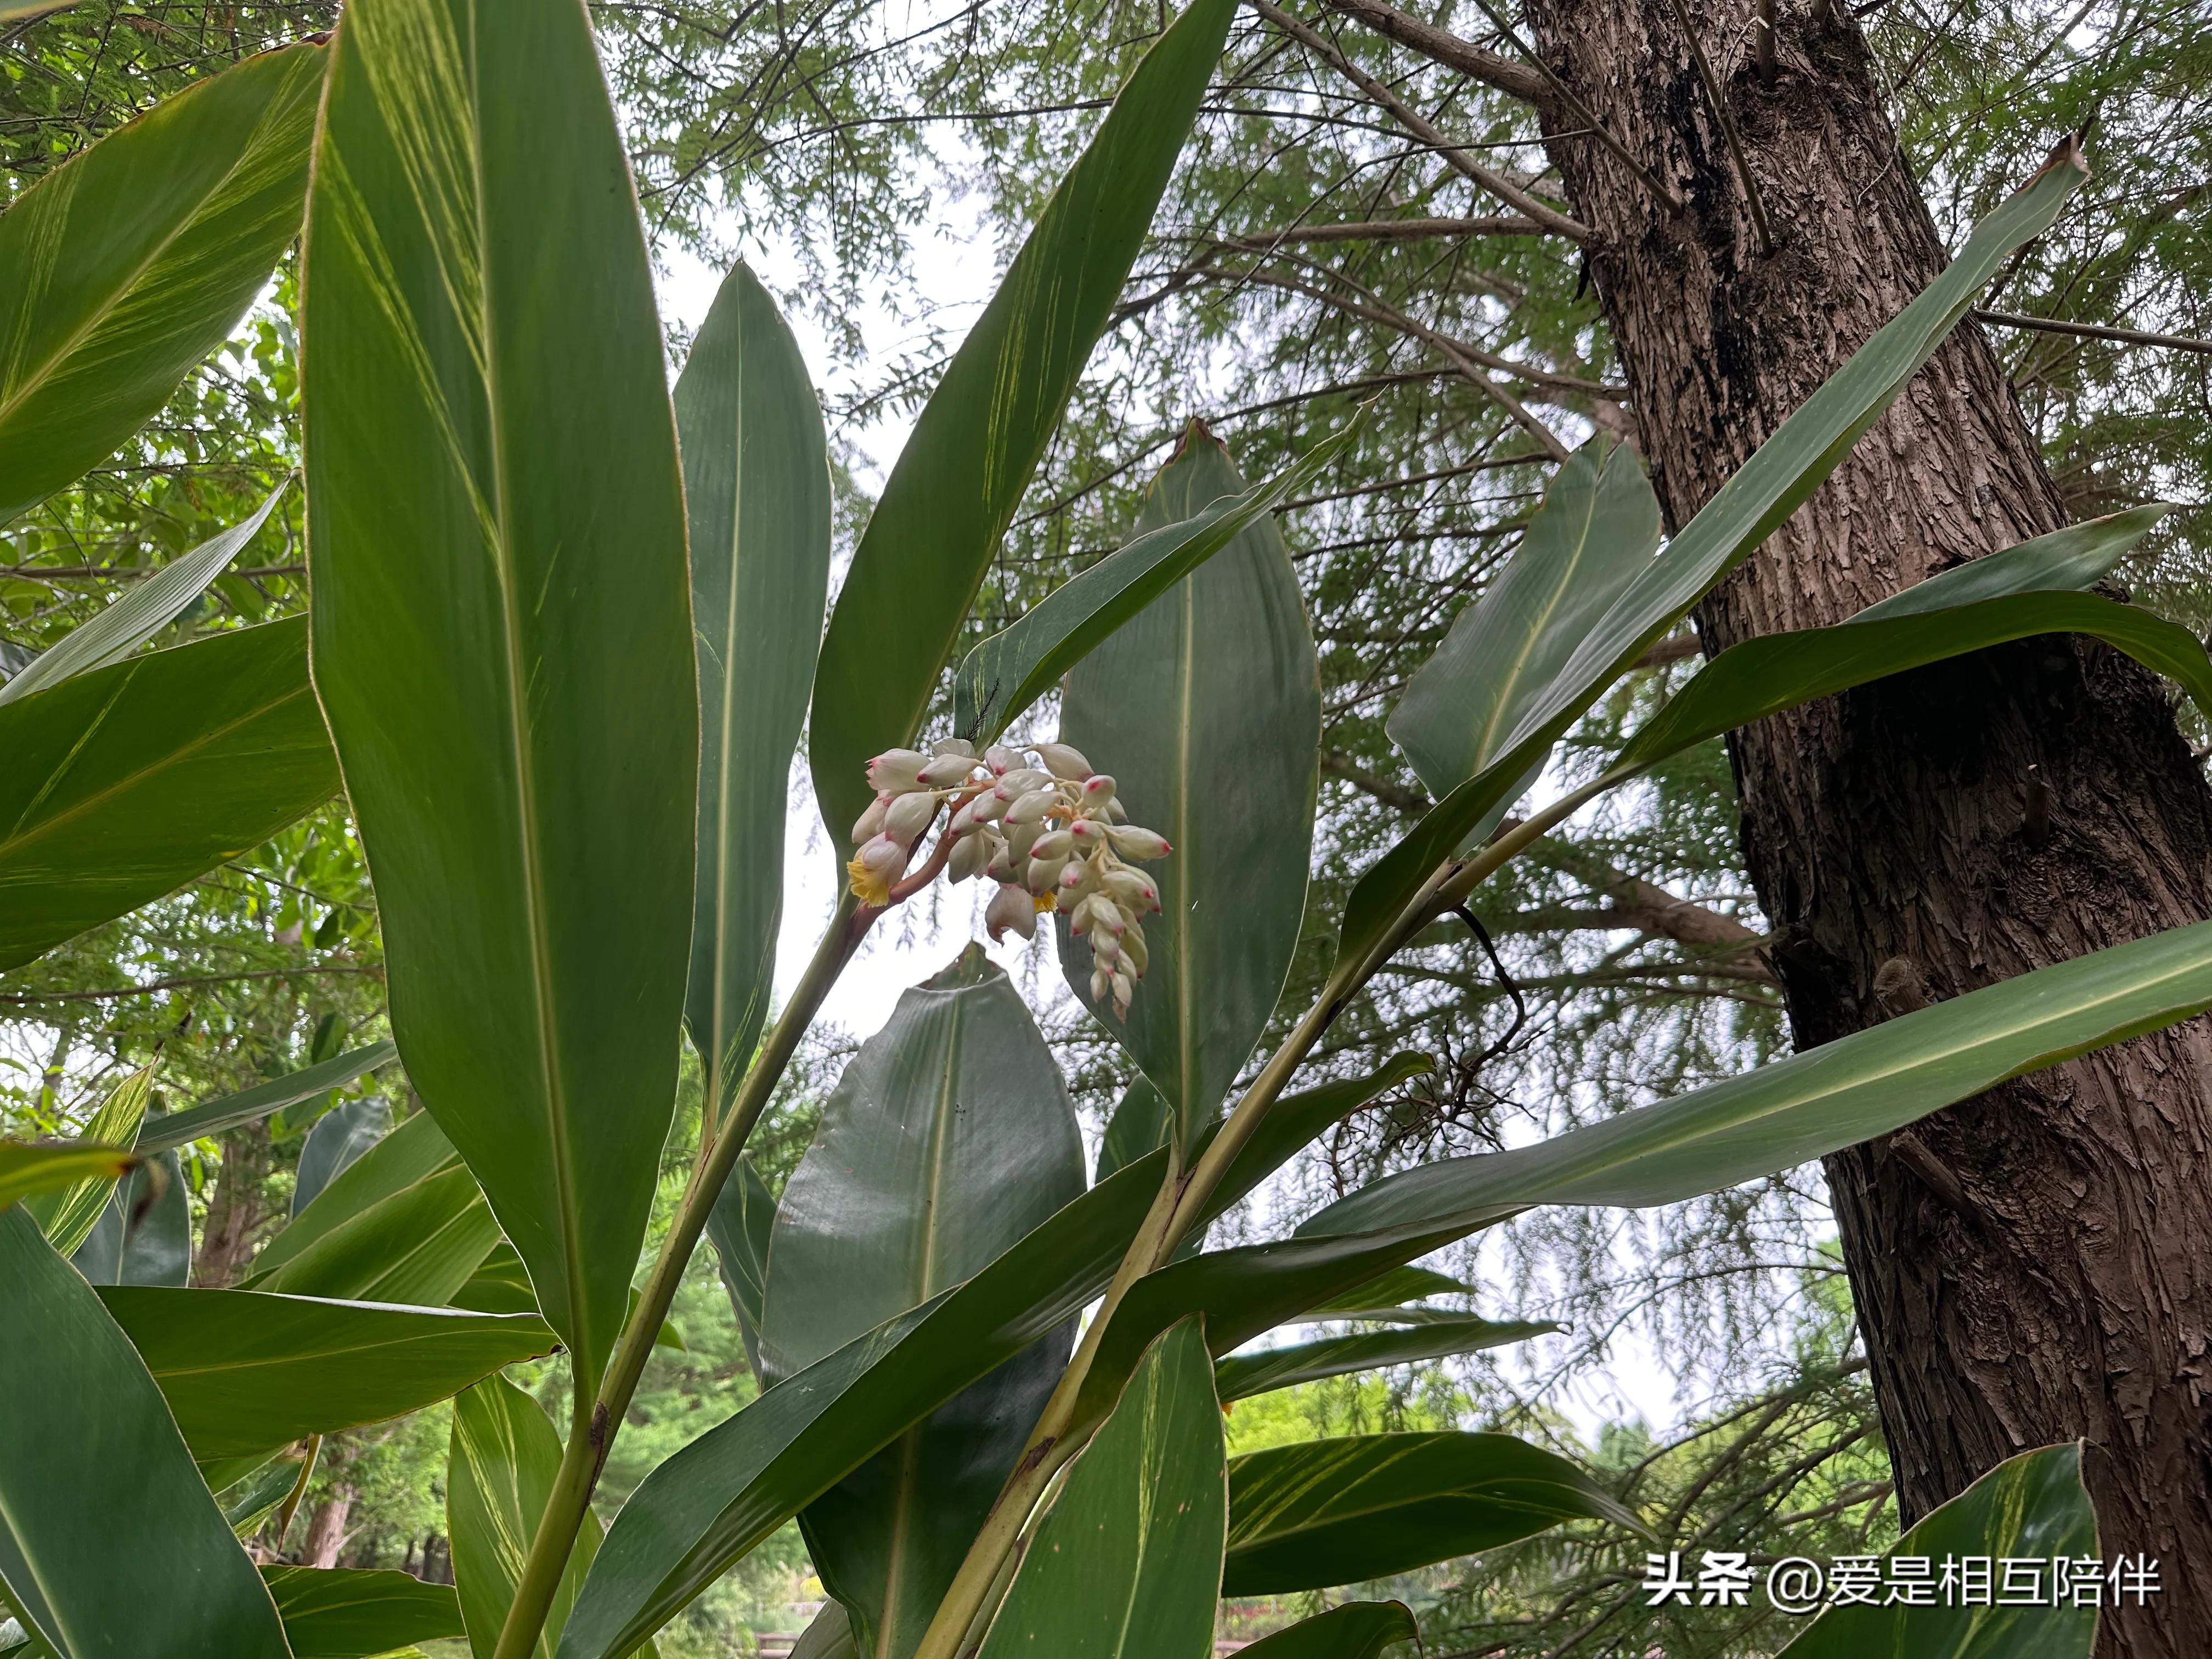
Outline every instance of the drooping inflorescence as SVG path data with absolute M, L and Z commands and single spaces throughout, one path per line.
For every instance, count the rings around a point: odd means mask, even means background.
M 866 774 L 877 797 L 853 827 L 857 853 L 847 866 L 853 892 L 866 904 L 885 905 L 921 837 L 948 805 L 952 812 L 937 850 L 953 881 L 984 875 L 1000 884 L 985 915 L 994 940 L 1010 929 L 1031 939 L 1038 913 L 1059 909 L 1069 915 L 1071 930 L 1092 942 L 1092 1001 L 1111 1000 L 1117 1015 L 1125 1018 L 1148 957 L 1139 918 L 1161 908 L 1157 884 L 1125 861 L 1158 860 L 1172 851 L 1164 836 L 1128 823 L 1111 776 L 1095 772 L 1081 752 L 1064 744 L 1041 744 L 1022 750 L 994 745 L 978 757 L 970 744 L 955 738 L 935 744 L 931 753 L 895 749 L 871 759 Z

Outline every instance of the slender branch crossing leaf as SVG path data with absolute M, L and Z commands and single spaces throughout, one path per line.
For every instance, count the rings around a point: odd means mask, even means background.
M 397 1045 L 385 1039 L 242 1091 L 157 1119 L 142 1130 L 138 1146 L 142 1152 L 166 1151 L 256 1120 L 344 1085 L 396 1059 Z

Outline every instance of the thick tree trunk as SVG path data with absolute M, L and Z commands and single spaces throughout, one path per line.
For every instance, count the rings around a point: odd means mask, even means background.
M 356 1493 L 349 1485 L 334 1485 L 330 1498 L 313 1510 L 302 1550 L 302 1565 L 326 1569 L 337 1566 L 348 1536 L 347 1523 Z
M 2200 1654 L 2212 1620 L 2212 1518 L 2205 1352 L 2212 1323 L 2212 1045 L 2202 1020 L 2026 1079 L 1828 1161 L 1828 1173 L 1906 1517 L 1923 1513 L 2019 1449 L 2085 1437 L 2105 1553 L 2160 1557 L 2166 1587 L 2154 1607 L 2106 1615 L 2105 1652 L 2142 1659 Z M 1990 653 L 1761 723 L 1734 742 L 1747 862 L 1781 943 L 1774 952 L 1798 1045 L 1810 1048 L 1917 1005 L 2212 914 L 2212 801 L 2153 679 L 2090 643 L 2051 637 Z M 1797 404 L 1941 268 L 1945 256 L 1886 116 L 1862 38 L 1842 6 L 1784 9 L 1771 87 L 1754 63 L 1751 7 L 1691 3 L 1777 240 L 1763 253 L 1725 138 L 1670 0 L 1528 0 L 1538 51 L 1601 118 L 1692 204 L 1676 218 L 1568 116 L 1551 122 L 1574 214 L 1600 232 L 1589 267 L 1622 357 L 1656 487 L 1673 522 L 1685 521 Z M 1969 322 L 1821 492 L 1703 607 L 1698 625 L 1709 652 L 1754 635 L 1832 623 L 1936 570 L 2057 526 L 2061 507 L 1996 358 Z

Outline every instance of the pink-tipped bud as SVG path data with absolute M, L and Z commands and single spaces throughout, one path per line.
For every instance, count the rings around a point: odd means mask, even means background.
M 931 760 L 919 770 L 920 782 L 929 788 L 945 788 L 969 781 L 976 769 L 972 757 L 953 755 Z
M 870 786 L 879 792 L 902 793 L 921 787 L 919 778 L 921 769 L 929 763 L 927 757 L 912 750 L 893 749 L 872 758 L 867 764 L 867 777 Z
M 1121 944 L 1119 939 L 1109 931 L 1101 928 L 1092 938 L 1091 945 L 1094 963 L 1109 968 L 1119 959 L 1121 953 Z
M 1031 845 L 1029 855 L 1033 859 L 1064 860 L 1072 854 L 1075 848 L 1074 838 L 1068 830 L 1056 830 L 1040 835 Z
M 1108 872 L 1102 882 L 1106 890 L 1127 908 L 1139 915 L 1161 908 L 1157 886 L 1150 878 L 1133 870 L 1121 868 Z
M 1023 885 L 1033 895 L 1042 896 L 1054 890 L 1062 872 L 1062 861 L 1032 857 L 1024 872 Z
M 1000 818 L 1010 802 L 994 789 L 986 789 L 969 804 L 969 809 L 975 821 L 979 823 L 991 822 Z
M 1111 991 L 1114 1008 L 1117 1018 L 1125 1019 L 1132 1004 L 1133 994 L 1133 980 L 1118 971 L 1112 976 Z
M 878 836 L 861 846 L 856 855 L 857 861 L 875 873 L 894 875 L 903 870 L 908 857 L 908 848 L 885 832 Z
M 894 797 L 879 793 L 855 822 L 851 833 L 852 842 L 856 847 L 884 832 L 888 806 Z
M 946 834 L 956 839 L 965 836 L 976 827 L 978 821 L 975 814 L 975 801 L 972 799 L 963 803 L 954 811 L 948 823 Z
M 1040 822 L 1059 799 L 1057 791 L 1048 787 L 1024 793 L 1012 801 L 1004 815 L 1007 823 L 1015 824 Z
M 1020 886 L 1002 885 L 986 909 L 986 925 L 994 943 L 1011 929 L 1026 939 L 1035 938 L 1036 911 L 1032 896 Z
M 1119 934 L 1121 965 L 1132 971 L 1135 977 L 1142 978 L 1148 963 L 1148 949 L 1139 928 L 1132 924 Z
M 902 844 L 910 847 L 936 817 L 939 805 L 933 794 L 922 791 L 896 797 L 890 804 L 886 811 L 884 832 Z
M 1094 774 L 1083 782 L 1083 804 L 1087 808 L 1100 808 L 1116 799 L 1115 781 L 1107 774 Z
M 1090 994 L 1091 1000 L 1095 1002 L 1105 1000 L 1108 995 L 1111 983 L 1111 975 L 1108 969 L 1102 967 L 1094 969 L 1090 981 Z
M 934 757 L 963 757 L 973 763 L 977 756 L 972 743 L 965 739 L 955 738 L 940 740 L 932 744 L 931 753 Z
M 1000 777 L 994 787 L 996 793 L 1002 800 L 1011 802 L 1024 793 L 1049 786 L 1053 781 L 1048 774 L 1029 767 L 1009 771 Z
M 1088 852 L 1105 843 L 1106 828 L 1089 818 L 1075 818 L 1067 826 L 1073 845 L 1079 850 Z
M 1051 743 L 1036 745 L 1036 751 L 1046 767 L 1054 776 L 1072 781 L 1080 781 L 1091 776 L 1092 768 L 1079 750 L 1064 744 Z
M 949 856 L 946 867 L 949 878 L 956 883 L 966 880 L 981 872 L 988 860 L 989 851 L 982 836 L 971 835 L 957 841 Z
M 1004 775 L 1006 772 L 1024 767 L 1026 763 L 1020 751 L 999 745 L 993 745 L 985 750 L 984 760 L 990 771 L 995 775 Z
M 990 852 L 984 872 L 991 878 L 1003 884 L 1013 883 L 1018 879 L 1016 870 L 1017 860 L 1012 850 L 1003 840 L 994 839 L 990 843 Z
M 1169 842 L 1154 831 L 1133 825 L 1115 825 L 1106 830 L 1107 838 L 1116 853 L 1125 858 L 1139 860 L 1156 860 L 1168 855 L 1172 850 Z

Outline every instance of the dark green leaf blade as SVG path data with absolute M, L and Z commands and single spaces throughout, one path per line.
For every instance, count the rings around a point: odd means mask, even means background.
M 392 1129 L 391 1107 L 380 1096 L 364 1096 L 334 1107 L 313 1125 L 301 1146 L 289 1212 L 295 1218 L 330 1182 L 380 1141 Z
M 0 1582 L 26 1625 L 64 1655 L 143 1653 L 146 1632 L 159 1628 L 169 1651 L 221 1654 L 227 1659 L 289 1659 L 276 1609 L 194 1465 L 152 1379 L 91 1288 L 52 1248 L 21 1206 L 0 1212 L 0 1318 L 9 1335 L 0 1346 L 0 1399 L 40 1401 L 39 1410 L 0 1410 Z
M 749 1158 L 740 1156 L 708 1218 L 707 1231 L 716 1249 L 720 1275 L 733 1307 L 750 1365 L 757 1372 L 760 1367 L 759 1334 L 766 1289 L 766 1265 L 777 1204 Z
M 1217 553 L 1231 545 L 1243 529 L 1319 477 L 1346 446 L 1357 428 L 1351 426 L 1316 447 L 1273 480 L 1205 506 L 1190 519 L 1139 531 L 1129 543 L 1060 585 L 1010 626 L 978 644 L 964 658 L 954 678 L 955 730 L 979 747 L 993 742 L 1087 653 Z
M 2088 173 L 2070 138 L 2033 179 L 1978 224 L 1954 262 L 1797 409 L 1632 582 L 1496 747 L 1496 757 L 1442 799 L 1360 879 L 1346 905 L 1339 945 L 1340 970 L 1356 969 L 1388 940 L 1428 879 L 1497 805 L 1518 793 L 1518 782 L 1613 681 L 1812 495 L 1928 360 L 2014 250 L 2045 230 Z
M 1395 1643 L 1419 1640 L 1418 1628 L 1411 1611 L 1403 1603 L 1358 1601 L 1343 1604 L 1257 1641 L 1240 1650 L 1250 1659 L 1377 1659 L 1383 1650 Z
M 1228 1467 L 1231 1516 L 1221 1593 L 1230 1595 L 1271 1594 L 1364 1582 L 1492 1547 L 1575 1518 L 1603 1518 L 1634 1528 L 1638 1523 L 1598 1482 L 1567 1460 L 1506 1435 L 1445 1432 L 1350 1437 L 1272 1448 L 1232 1460 Z
M 385 1039 L 231 1096 L 224 1097 L 159 1119 L 143 1127 L 138 1145 L 142 1152 L 166 1150 L 255 1121 L 343 1085 L 392 1061 L 398 1055 L 395 1043 Z
M 336 36 L 310 202 L 306 285 L 305 435 L 316 675 L 375 884 L 391 973 L 391 1020 L 411 1079 L 482 1185 L 589 1389 L 620 1327 L 672 1106 L 691 915 L 699 739 L 682 489 L 648 263 L 623 153 L 580 0 L 495 9 L 479 0 L 356 0 Z
M 0 220 L 0 292 L 10 295 L 0 343 L 0 520 L 3 524 L 104 459 L 155 415 L 190 371 L 226 338 L 298 231 L 325 55 L 321 46 L 306 43 L 251 58 L 158 104 L 27 189 Z
M 10 762 L 0 773 L 0 971 L 19 966 L 88 927 L 132 910 L 260 842 L 328 799 L 338 786 L 337 772 L 307 674 L 306 620 L 292 619 L 218 635 L 78 675 L 0 708 L 0 750 Z
M 1150 963 L 1125 1021 L 1091 993 L 1091 945 L 1057 922 L 1062 974 L 1174 1109 L 1177 1144 L 1186 1148 L 1213 1118 L 1279 1000 L 1303 921 L 1319 773 L 1320 692 L 1317 657 L 1289 553 L 1271 517 L 1256 517 L 1221 551 L 1159 598 L 1074 666 L 1062 704 L 1061 736 L 1114 780 L 1132 820 L 1167 837 L 1174 853 L 1146 869 L 1158 885 L 1162 912 L 1141 919 Z M 1151 487 L 1139 529 L 1179 521 L 1245 488 L 1224 448 L 1199 428 Z
M 2096 1516 L 2080 1478 L 2081 1446 L 2077 1443 L 2024 1453 L 2002 1463 L 1908 1531 L 1887 1556 L 1918 1556 L 1937 1560 L 1981 1558 L 2080 1558 L 2099 1554 Z M 2094 1646 L 2099 1615 L 2095 1607 L 1897 1607 L 1851 1605 L 1829 1608 L 1783 1650 L 1787 1659 L 2087 1659 Z
M 1118 298 L 1199 106 L 1235 12 L 1234 0 L 1194 0 L 1139 62 L 1085 152 L 1059 184 L 1034 229 L 925 405 L 875 507 L 832 614 L 816 676 L 809 749 L 815 792 L 835 845 L 869 801 L 864 764 L 873 753 L 907 742 L 918 730 L 990 561 Z
M 550 1329 L 535 1315 L 491 1315 L 437 1308 L 392 1306 L 237 1291 L 107 1285 L 97 1293 L 155 1377 L 195 1458 L 204 1461 L 269 1452 L 307 1436 L 383 1421 L 447 1398 L 506 1364 L 550 1354 L 555 1345 Z
M 89 1235 L 71 1258 L 72 1262 L 90 1283 L 182 1286 L 188 1282 L 191 1249 L 190 1209 L 176 1153 L 164 1151 L 153 1158 L 161 1172 L 151 1177 L 145 1164 L 131 1171 L 116 1188 Z M 149 1192 L 153 1180 L 161 1182 L 157 1197 Z
M 1405 1329 L 1341 1335 L 1229 1357 L 1216 1364 L 1216 1382 L 1220 1399 L 1225 1403 L 1330 1376 L 1479 1352 L 1561 1330 L 1552 1322 L 1492 1322 L 1465 1315 L 1440 1318 Z
M 64 1190 L 87 1178 L 112 1180 L 131 1170 L 134 1157 L 127 1149 L 75 1141 L 33 1143 L 0 1139 L 0 1210 L 10 1207 L 28 1196 Z
M 276 1604 L 294 1659 L 366 1659 L 422 1642 L 459 1638 L 465 1634 L 455 1592 L 452 1586 L 428 1583 L 400 1571 L 270 1566 L 261 1571 Z
M 1076 1115 L 1051 1052 L 1006 975 L 973 944 L 946 971 L 902 994 L 889 1021 L 853 1058 L 827 1103 L 816 1139 L 786 1187 L 772 1231 L 761 1336 L 763 1382 L 775 1383 L 974 1276 L 1085 1191 L 1083 1147 Z M 823 1585 L 847 1611 L 860 1650 L 876 1659 L 903 1659 L 915 1650 L 1067 1361 L 1073 1326 L 1063 1326 L 951 1400 L 808 1507 L 801 1519 Z
M 726 277 L 699 331 L 673 394 L 685 482 L 702 736 L 696 868 L 686 1020 L 719 1110 L 735 1091 L 765 1016 L 770 990 L 782 889 L 787 781 L 811 688 L 830 572 L 831 506 L 826 439 L 818 403 L 797 343 L 767 291 L 742 262 Z
M 1139 1370 L 1115 1413 L 1085 1452 L 1037 1531 L 981 1648 L 981 1659 L 1024 1659 L 1048 1654 L 1069 1659 L 1115 1659 L 1129 1654 L 1152 1659 L 1211 1659 L 1227 1513 L 1221 1419 L 1202 1331 L 1192 1320 L 1162 1336 Z

